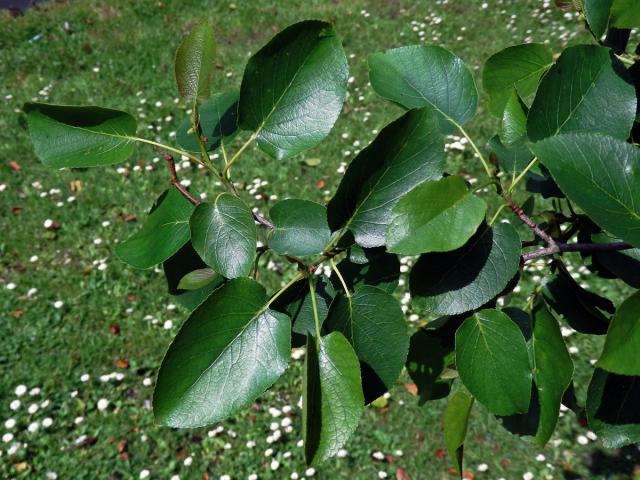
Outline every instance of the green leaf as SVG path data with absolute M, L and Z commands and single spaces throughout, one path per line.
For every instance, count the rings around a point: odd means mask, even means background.
M 183 277 L 180 281 L 177 288 L 185 290 L 197 290 L 213 282 L 217 275 L 213 269 L 209 268 L 202 268 L 190 272 Z
M 614 0 L 611 9 L 611 14 L 610 25 L 617 28 L 622 29 L 640 27 L 640 10 L 638 6 L 637 0 Z
M 597 366 L 610 372 L 622 375 L 640 376 L 640 335 L 640 292 L 636 292 L 625 300 L 618 309 L 609 327 L 603 351 L 598 361 Z
M 563 316 L 569 325 L 577 331 L 585 334 L 598 335 L 606 333 L 609 322 L 608 318 L 602 311 L 612 313 L 616 309 L 609 300 L 580 287 L 564 268 L 560 268 L 557 274 L 546 279 L 542 291 L 545 302 L 557 313 Z
M 155 419 L 160 424 L 180 428 L 192 428 L 206 425 L 219 421 L 248 406 L 280 377 L 287 367 L 291 352 L 290 341 L 291 324 L 288 316 L 268 308 L 267 296 L 263 287 L 252 279 L 233 279 L 217 290 L 191 314 L 172 343 L 163 361 L 158 377 L 153 399 Z
M 462 382 L 472 395 L 490 411 L 497 415 L 509 415 L 528 411 L 531 390 L 531 371 L 526 343 L 523 335 L 518 326 L 505 314 L 497 310 L 488 309 L 477 312 L 466 320 L 456 333 L 456 366 Z
M 254 220 L 250 209 L 242 200 L 228 193 L 220 193 L 213 203 L 201 203 L 195 210 L 191 218 L 190 225 L 193 245 L 195 249 L 205 262 L 217 272 L 227 278 L 234 278 L 248 275 L 252 267 L 256 252 L 257 234 Z
M 27 103 L 23 106 L 36 155 L 46 166 L 54 168 L 78 168 L 111 165 L 122 162 L 130 157 L 134 150 L 135 135 L 137 126 L 134 118 L 125 112 L 94 106 L 67 106 L 38 103 Z
M 399 283 L 400 269 L 400 263 L 396 255 L 389 254 L 382 248 L 363 249 L 364 258 L 346 258 L 337 264 L 337 268 L 340 272 L 348 288 L 353 291 L 358 285 L 370 285 L 375 286 L 391 294 L 395 291 Z M 331 280 L 336 290 L 341 290 L 342 286 L 337 276 L 332 275 Z
M 527 140 L 527 132 L 526 128 L 528 109 L 516 91 L 514 90 L 508 100 L 502 117 L 502 140 L 506 146 L 512 146 L 515 144 L 521 144 Z
M 412 270 L 410 277 L 410 287 L 414 307 L 438 314 L 453 315 L 470 311 L 482 306 L 500 294 L 517 272 L 519 267 L 521 246 L 518 234 L 510 224 L 500 223 L 492 227 L 481 227 L 475 235 L 460 249 L 444 253 L 431 253 L 422 255 Z
M 238 111 L 239 91 L 232 90 L 227 92 L 216 94 L 199 107 L 198 111 L 201 134 L 206 138 L 205 147 L 207 151 L 212 151 L 218 148 L 223 142 L 228 143 L 238 134 Z M 200 153 L 200 147 L 197 138 L 192 129 L 191 118 L 186 118 L 176 132 L 176 141 L 185 151 Z
M 399 200 L 392 211 L 386 234 L 386 244 L 389 252 L 406 255 L 413 255 L 430 252 L 444 252 L 456 249 L 465 244 L 484 220 L 487 207 L 485 202 L 471 193 L 467 188 L 465 181 L 460 176 L 450 176 L 437 181 L 429 181 L 419 185 Z
M 582 10 L 588 25 L 595 38 L 599 39 L 603 36 L 607 29 L 613 0 L 582 0 Z
M 303 414 L 303 428 L 306 464 L 316 464 L 336 455 L 345 444 L 356 429 L 364 407 L 364 400 L 362 392 L 358 360 L 353 349 L 345 337 L 337 331 L 320 338 L 318 347 L 314 338 L 308 336 L 304 383 Z
M 446 448 L 454 466 L 462 479 L 463 455 L 463 447 L 467 432 L 470 413 L 474 402 L 474 398 L 463 390 L 459 390 L 452 395 L 448 401 L 447 406 L 444 412 L 444 437 Z
M 629 75 L 619 60 L 615 58 L 609 49 L 593 45 L 577 45 L 564 50 L 557 62 L 542 79 L 533 103 L 529 112 L 527 128 L 530 140 L 536 141 L 562 133 L 600 133 L 623 139 L 628 137 L 635 118 L 637 100 L 634 88 Z
M 399 303 L 393 296 L 374 286 L 362 285 L 356 288 L 354 293 L 349 298 L 340 291 L 331 305 L 325 324 L 330 331 L 339 331 L 350 341 L 359 359 L 371 368 L 388 390 L 397 379 L 406 361 L 409 345 L 409 338 L 407 325 Z
M 589 425 L 597 434 L 605 448 L 619 448 L 623 446 L 640 442 L 640 395 L 640 376 L 621 376 L 596 368 L 594 372 L 588 389 L 586 405 L 586 412 Z
M 452 126 L 460 126 L 474 116 L 477 107 L 478 95 L 473 76 L 462 60 L 449 51 L 439 46 L 412 45 L 369 55 L 369 74 L 372 87 L 379 95 L 408 109 L 430 107 L 438 113 L 442 130 L 450 130 Z
M 204 21 L 195 25 L 182 41 L 176 52 L 175 63 L 175 73 L 178 90 L 181 96 L 188 101 L 204 100 L 210 96 L 211 79 L 215 65 L 214 60 L 216 48 L 213 31 L 208 22 Z
M 331 130 L 342 108 L 347 89 L 348 65 L 341 43 L 331 24 L 319 21 L 304 21 L 288 27 L 278 34 L 249 60 L 242 79 L 239 114 L 241 128 L 253 131 L 262 150 L 277 159 L 288 158 L 319 143 Z
M 453 346 L 447 344 L 438 330 L 419 329 L 411 336 L 406 364 L 407 373 L 416 385 L 419 396 L 419 405 L 423 405 L 426 401 L 439 399 L 448 396 L 451 388 L 451 381 L 440 378 L 446 368 L 453 363 Z
M 154 208 L 144 224 L 143 228 L 121 243 L 116 246 L 115 251 L 120 259 L 130 265 L 137 268 L 150 268 L 166 260 L 178 251 L 190 239 L 189 220 L 195 208 L 175 187 L 171 187 L 158 198 Z
M 521 172 L 534 157 L 529 148 L 524 144 L 517 144 L 510 147 L 504 146 L 497 134 L 488 141 L 486 149 L 490 152 L 494 153 L 497 159 L 501 169 L 513 178 L 517 173 Z
M 511 46 L 493 55 L 486 61 L 483 71 L 483 86 L 489 98 L 489 109 L 493 115 L 501 117 L 505 108 L 514 89 L 521 97 L 526 98 L 535 93 L 540 77 L 553 65 L 553 53 L 549 47 L 543 44 L 531 43 Z
M 640 288 L 640 248 L 636 248 L 623 251 L 599 252 L 594 255 L 596 261 L 598 262 L 614 275 L 622 280 L 633 288 Z M 614 242 L 620 240 L 604 234 L 597 234 L 590 237 L 596 243 L 605 243 Z
M 317 203 L 305 200 L 295 199 L 286 199 L 275 204 L 270 211 L 270 216 L 275 227 L 268 233 L 268 246 L 280 255 L 302 256 L 320 254 L 329 242 L 331 235 L 327 222 L 326 207 Z
M 437 120 L 429 109 L 411 110 L 385 127 L 371 144 L 361 151 L 349 166 L 334 196 L 328 205 L 328 218 L 330 227 L 334 230 L 345 228 L 351 231 L 359 245 L 369 248 L 384 245 L 385 232 L 393 207 L 402 196 L 424 181 L 440 178 L 444 169 L 444 141 L 437 127 Z
M 533 309 L 531 315 L 533 326 L 531 341 L 531 346 L 533 361 L 533 371 L 540 409 L 540 417 L 535 439 L 537 444 L 542 448 L 547 443 L 555 429 L 563 396 L 572 381 L 574 366 L 561 334 L 558 322 L 540 301 Z
M 640 248 L 640 203 L 637 198 L 640 187 L 640 149 L 620 140 L 595 134 L 572 134 L 554 137 L 535 144 L 531 147 L 540 160 L 549 170 L 554 179 L 567 197 L 576 204 L 596 223 L 608 232 Z

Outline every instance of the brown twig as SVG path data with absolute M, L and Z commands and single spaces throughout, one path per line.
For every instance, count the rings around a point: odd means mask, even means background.
M 532 230 L 535 235 L 547 243 L 551 247 L 556 246 L 556 241 L 548 234 L 538 227 L 538 225 L 528 216 L 526 214 L 520 206 L 516 204 L 514 200 L 509 196 L 507 200 L 509 206 L 515 215 L 525 224 Z
M 180 183 L 177 175 L 174 157 L 166 152 L 162 151 L 158 151 L 168 163 L 169 168 L 171 177 L 171 184 L 188 200 L 194 205 L 198 206 L 201 202 L 190 194 Z
M 532 252 L 524 253 L 521 257 L 522 262 L 526 262 L 533 259 L 558 253 L 571 252 L 593 253 L 613 251 L 619 251 L 634 248 L 632 245 L 624 242 L 614 242 L 612 243 L 599 244 L 589 243 L 578 243 L 572 244 L 560 243 L 556 243 L 552 246 L 539 249 Z
M 253 213 L 253 216 L 256 222 L 264 226 L 269 229 L 274 229 L 275 227 L 273 223 L 256 213 Z

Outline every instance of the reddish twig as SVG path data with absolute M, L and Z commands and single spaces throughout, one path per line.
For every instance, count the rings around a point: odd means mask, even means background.
M 274 229 L 275 227 L 273 223 L 256 213 L 253 213 L 253 216 L 256 222 L 264 226 L 269 229 Z
M 180 183 L 177 175 L 174 157 L 166 152 L 160 151 L 160 153 L 163 157 L 168 163 L 169 168 L 171 177 L 171 182 L 174 187 L 178 189 L 182 195 L 194 205 L 198 206 L 201 202 L 190 194 Z
M 511 209 L 516 216 L 533 231 L 535 235 L 547 243 L 551 247 L 556 246 L 556 241 L 548 234 L 538 227 L 538 225 L 529 217 L 526 214 L 520 206 L 516 204 L 514 200 L 509 196 L 507 199 L 508 204 Z

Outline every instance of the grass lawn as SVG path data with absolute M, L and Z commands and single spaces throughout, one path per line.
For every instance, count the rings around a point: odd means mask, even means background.
M 442 44 L 461 56 L 480 78 L 481 66 L 488 56 L 506 46 L 527 41 L 548 41 L 554 48 L 589 39 L 579 19 L 556 10 L 551 1 L 500 0 L 476 1 L 339 0 L 165 1 L 150 0 L 50 1 L 15 18 L 0 10 L 0 392 L 0 478 L 189 478 L 278 479 L 311 477 L 357 479 L 390 478 L 432 479 L 451 478 L 441 431 L 442 400 L 418 407 L 416 398 L 399 381 L 384 405 L 368 408 L 355 435 L 341 456 L 311 471 L 304 466 L 300 426 L 301 359 L 293 360 L 290 370 L 259 402 L 233 419 L 207 429 L 177 431 L 154 426 L 150 405 L 154 378 L 165 350 L 187 314 L 168 297 L 161 270 L 136 271 L 117 260 L 113 245 L 138 229 L 153 200 L 169 185 L 165 166 L 150 148 L 139 148 L 129 162 L 119 166 L 83 171 L 50 171 L 34 157 L 20 109 L 25 101 L 99 105 L 126 110 L 138 117 L 140 136 L 170 142 L 186 113 L 176 97 L 172 59 L 180 39 L 197 18 L 206 16 L 216 25 L 218 44 L 216 91 L 239 86 L 246 59 L 280 29 L 304 18 L 332 19 L 343 39 L 353 79 L 341 119 L 323 144 L 281 164 L 252 148 L 233 172 L 242 183 L 246 200 L 265 214 L 275 199 L 291 196 L 325 202 L 338 187 L 342 162 L 348 161 L 401 111 L 376 96 L 367 82 L 366 55 L 371 52 L 421 42 Z M 567 411 L 547 449 L 539 449 L 503 429 L 481 406 L 475 407 L 466 449 L 466 469 L 477 478 L 631 478 L 639 461 L 636 447 L 620 452 L 603 452 L 596 439 Z M 578 396 L 583 399 L 588 380 L 584 370 L 601 348 L 597 341 L 575 334 L 567 338 L 576 362 Z M 480 145 L 487 141 L 497 126 L 483 102 L 469 130 Z M 620 284 L 587 279 L 588 271 L 576 268 L 573 275 L 618 304 L 626 291 Z M 451 172 L 481 173 L 470 151 L 450 150 L 448 167 Z M 201 192 L 212 195 L 220 188 L 199 170 L 186 167 L 179 172 Z M 526 271 L 522 291 L 506 301 L 520 306 L 544 272 Z M 274 273 L 266 279 L 275 287 L 284 278 Z

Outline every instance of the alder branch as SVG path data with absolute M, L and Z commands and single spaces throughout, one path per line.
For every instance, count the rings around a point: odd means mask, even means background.
M 576 243 L 572 244 L 560 243 L 556 243 L 552 246 L 545 247 L 534 251 L 522 254 L 521 259 L 523 263 L 533 259 L 558 253 L 571 252 L 592 253 L 618 251 L 635 248 L 630 244 L 623 242 L 615 242 L 602 244 L 592 243 Z
M 177 174 L 174 157 L 166 152 L 162 151 L 158 151 L 168 163 L 169 168 L 171 177 L 171 184 L 190 202 L 194 205 L 198 206 L 201 202 L 190 194 L 180 183 Z
M 274 229 L 275 227 L 273 223 L 256 213 L 253 213 L 253 217 L 256 222 L 260 224 L 269 229 Z
M 535 235 L 547 243 L 551 247 L 556 245 L 556 241 L 548 234 L 538 227 L 538 225 L 528 216 L 526 214 L 520 206 L 513 200 L 511 196 L 507 196 L 506 199 L 510 208 L 517 217 L 526 225 L 532 230 Z

